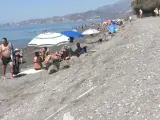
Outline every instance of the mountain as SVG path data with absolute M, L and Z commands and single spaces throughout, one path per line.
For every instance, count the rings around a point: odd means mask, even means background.
M 63 16 L 57 16 L 49 18 L 41 19 L 35 19 L 23 21 L 16 23 L 8 23 L 1 26 L 5 26 L 16 25 L 33 24 L 36 24 L 51 23 L 59 21 L 77 21 L 82 20 L 99 19 L 113 19 L 121 16 L 124 15 L 125 12 L 131 9 L 131 0 L 120 0 L 120 1 L 114 4 L 110 5 L 106 5 L 98 8 L 94 10 L 91 10 L 86 12 L 80 13 L 76 13 Z

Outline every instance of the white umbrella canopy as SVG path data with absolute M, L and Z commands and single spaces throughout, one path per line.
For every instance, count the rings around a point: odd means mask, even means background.
M 95 29 L 89 29 L 85 31 L 81 34 L 86 35 L 97 34 L 101 32 Z
M 69 43 L 69 37 L 63 35 L 59 33 L 52 33 L 51 32 L 47 33 L 41 34 L 37 36 L 32 40 L 30 40 L 32 41 L 28 43 L 28 46 L 44 47 L 59 46 L 57 45 L 65 44 Z

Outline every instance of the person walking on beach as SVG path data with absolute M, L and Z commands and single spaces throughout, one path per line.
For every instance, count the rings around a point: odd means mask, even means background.
M 140 16 L 139 14 L 140 18 L 144 17 L 143 16 L 143 12 L 141 8 L 139 11 Z
M 2 61 L 3 65 L 3 75 L 5 80 L 6 78 L 5 74 L 6 76 L 6 70 L 8 63 L 10 66 L 11 79 L 13 79 L 13 48 L 12 44 L 8 42 L 6 38 L 3 38 L 2 41 L 2 43 L 0 47 L 0 57 Z
M 132 16 L 129 16 L 129 22 L 132 22 Z
M 158 17 L 158 8 L 155 8 L 154 12 L 156 17 L 157 15 Z

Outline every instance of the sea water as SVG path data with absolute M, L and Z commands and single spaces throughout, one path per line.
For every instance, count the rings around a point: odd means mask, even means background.
M 58 22 L 60 23 L 46 24 L 38 24 L 24 25 L 18 26 L 2 27 L 0 29 L 0 39 L 4 37 L 5 37 L 9 40 L 8 41 L 12 42 L 13 46 L 15 47 L 22 48 L 26 47 L 31 40 L 39 34 L 43 32 L 41 31 L 48 30 L 50 32 L 61 32 L 67 30 L 72 30 L 72 27 L 77 26 L 78 26 L 85 23 L 86 24 L 92 23 L 91 22 L 91 21 L 89 22 L 85 21 L 81 22 L 83 21 L 79 22 L 70 22 L 64 23 L 64 22 L 62 23 Z

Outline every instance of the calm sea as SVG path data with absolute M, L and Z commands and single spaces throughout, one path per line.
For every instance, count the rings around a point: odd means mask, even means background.
M 0 39 L 4 37 L 6 37 L 8 40 L 9 41 L 13 43 L 14 47 L 16 47 L 23 48 L 27 46 L 27 45 L 32 39 L 43 31 L 47 29 L 50 32 L 61 32 L 67 30 L 72 30 L 73 25 L 74 26 L 78 26 L 84 23 L 87 24 L 92 23 L 90 22 L 72 22 L 68 23 L 56 23 L 50 24 L 30 25 L 17 26 L 7 27 L 0 28 Z

